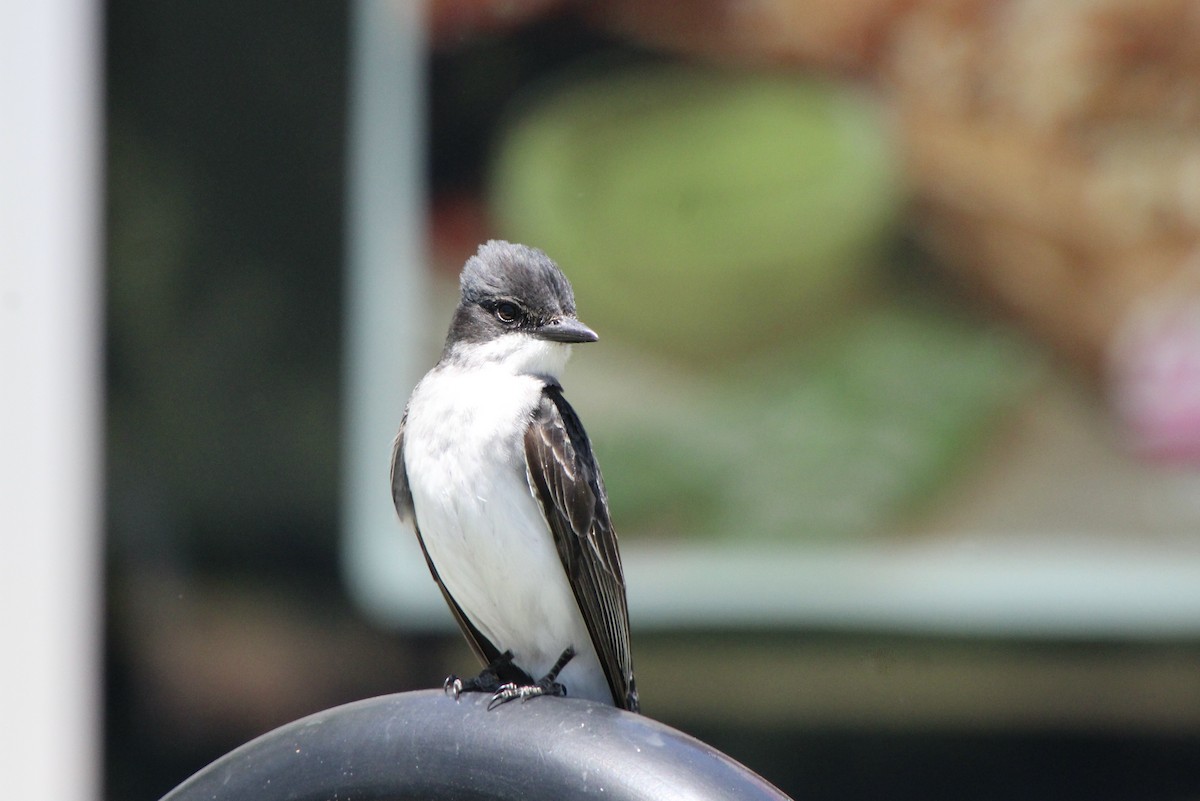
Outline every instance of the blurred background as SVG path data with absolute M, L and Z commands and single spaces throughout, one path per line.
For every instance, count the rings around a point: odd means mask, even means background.
M 693 0 L 665 5 L 623 0 L 451 0 L 310 4 L 108 0 L 106 14 L 106 496 L 104 782 L 109 799 L 153 799 L 245 740 L 309 713 L 367 696 L 432 686 L 475 667 L 404 529 L 390 519 L 387 453 L 409 389 L 438 356 L 462 263 L 489 236 L 537 245 L 563 266 L 600 344 L 578 349 L 564 381 L 603 465 L 629 576 L 636 668 L 646 714 L 703 738 L 799 798 L 1200 798 L 1200 307 L 1200 8 L 1189 0 L 848 0 Z M 415 203 L 365 207 L 376 171 Z M 384 232 L 411 244 L 372 250 L 361 241 Z

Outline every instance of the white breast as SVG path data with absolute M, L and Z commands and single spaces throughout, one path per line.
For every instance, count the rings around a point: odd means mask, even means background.
M 530 415 L 540 399 L 544 381 L 531 375 L 515 375 L 501 367 L 444 365 L 425 376 L 410 400 L 405 432 L 404 459 L 416 518 L 426 549 L 450 595 L 480 632 L 501 650 L 513 650 L 515 663 L 536 678 L 543 676 L 569 644 L 578 654 L 559 677 L 570 695 L 611 703 L 611 695 L 541 509 L 530 488 L 526 473 L 523 437 Z

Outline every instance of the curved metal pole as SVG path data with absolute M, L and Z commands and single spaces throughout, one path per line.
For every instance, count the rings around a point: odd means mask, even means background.
M 437 690 L 383 696 L 333 708 L 287 724 L 240 747 L 207 766 L 164 797 L 163 801 L 200 801 L 252 799 L 256 801 L 324 801 L 328 799 L 427 799 L 434 801 L 497 799 L 556 801 L 590 795 L 618 801 L 740 799 L 786 801 L 787 797 L 752 771 L 696 739 L 646 717 L 578 699 L 539 698 L 523 703 L 516 700 L 488 712 L 486 694 L 464 694 L 458 702 Z

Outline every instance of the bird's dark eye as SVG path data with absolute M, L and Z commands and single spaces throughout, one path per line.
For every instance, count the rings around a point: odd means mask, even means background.
M 506 324 L 510 324 L 516 321 L 520 316 L 520 309 L 516 304 L 509 302 L 501 302 L 494 308 L 494 313 L 498 320 Z

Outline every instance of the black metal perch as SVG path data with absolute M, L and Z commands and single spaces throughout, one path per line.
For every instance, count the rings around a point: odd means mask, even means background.
M 383 696 L 322 711 L 269 732 L 208 765 L 165 796 L 163 801 L 301 801 L 426 799 L 430 801 L 501 799 L 554 801 L 592 795 L 617 801 L 742 799 L 750 801 L 787 799 L 780 791 L 733 759 L 689 736 L 646 717 L 578 699 L 540 698 L 524 703 L 515 701 L 487 711 L 488 695 L 464 694 L 458 702 L 439 691 L 431 690 Z

